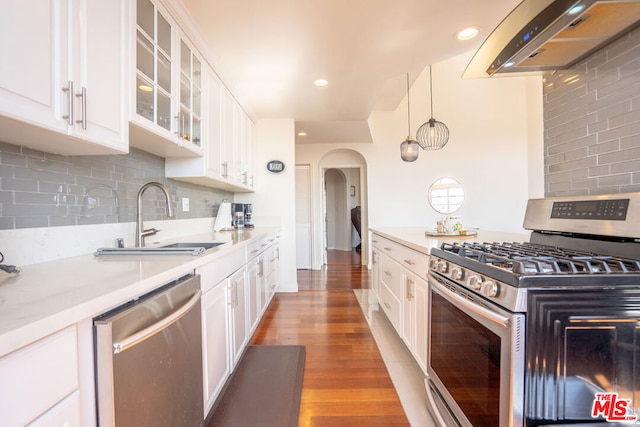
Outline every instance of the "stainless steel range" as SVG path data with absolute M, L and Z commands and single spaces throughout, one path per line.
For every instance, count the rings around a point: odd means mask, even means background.
M 535 426 L 576 423 L 633 422 L 640 411 L 640 192 L 613 195 L 535 199 L 529 201 L 523 226 L 532 231 L 530 242 L 474 243 L 445 244 L 431 251 L 429 278 L 430 289 L 429 356 L 427 387 L 432 412 L 439 424 L 449 426 Z

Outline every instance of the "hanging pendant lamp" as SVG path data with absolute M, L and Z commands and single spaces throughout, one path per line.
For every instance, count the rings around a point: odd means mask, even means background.
M 407 89 L 408 129 L 408 135 L 406 139 L 400 144 L 401 154 L 401 159 L 406 162 L 411 162 L 415 161 L 418 157 L 419 153 L 419 146 L 417 142 L 411 138 L 410 123 L 410 111 L 409 88 L 409 73 L 407 73 Z
M 438 121 L 433 118 L 433 98 L 432 83 L 431 64 L 429 68 L 431 108 L 431 117 L 428 121 L 421 125 L 416 134 L 416 139 L 421 148 L 427 150 L 437 150 L 442 148 L 447 144 L 449 137 L 449 131 L 447 127 L 444 123 Z

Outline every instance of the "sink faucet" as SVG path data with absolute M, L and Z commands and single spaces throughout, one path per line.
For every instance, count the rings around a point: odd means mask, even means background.
M 141 201 L 143 193 L 150 187 L 156 187 L 163 191 L 166 200 L 167 212 L 168 217 L 173 217 L 173 213 L 170 200 L 170 196 L 168 188 L 164 184 L 156 182 L 148 182 L 142 186 L 138 193 L 137 200 L 137 211 L 136 234 L 136 247 L 145 247 L 145 242 L 144 238 L 147 236 L 154 235 L 160 230 L 154 228 L 144 229 L 143 224 L 142 204 Z

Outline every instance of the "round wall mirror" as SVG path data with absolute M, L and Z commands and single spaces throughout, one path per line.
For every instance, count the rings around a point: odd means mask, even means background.
M 428 199 L 431 206 L 435 211 L 446 215 L 454 213 L 460 209 L 464 201 L 464 190 L 462 186 L 457 180 L 450 178 L 442 178 L 435 181 L 430 187 L 428 193 Z

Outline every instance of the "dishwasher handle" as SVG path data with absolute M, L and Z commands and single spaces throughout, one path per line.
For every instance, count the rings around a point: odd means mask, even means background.
M 122 352 L 134 346 L 160 332 L 168 327 L 177 321 L 189 312 L 198 302 L 202 293 L 199 288 L 186 303 L 166 317 L 155 323 L 139 331 L 132 334 L 113 344 L 113 353 L 114 355 Z

